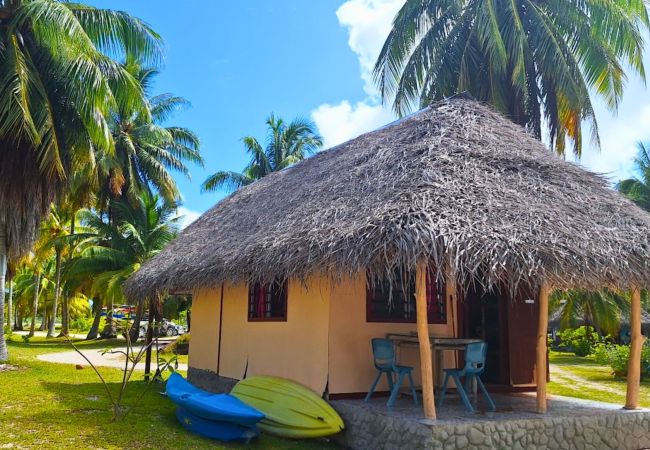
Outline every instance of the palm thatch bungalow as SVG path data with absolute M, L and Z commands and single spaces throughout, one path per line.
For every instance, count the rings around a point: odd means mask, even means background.
M 546 343 L 548 290 L 573 288 L 633 290 L 632 355 L 627 406 L 634 409 L 638 403 L 640 336 L 638 287 L 650 285 L 650 216 L 610 188 L 605 179 L 553 155 L 535 138 L 488 107 L 463 97 L 440 102 L 401 120 L 316 155 L 281 172 L 274 173 L 222 200 L 186 229 L 166 249 L 142 267 L 126 286 L 132 298 L 152 297 L 164 292 L 193 292 L 193 317 L 188 377 L 215 386 L 255 374 L 268 374 L 292 378 L 331 398 L 366 392 L 375 374 L 370 352 L 370 338 L 387 334 L 416 332 L 420 345 L 399 355 L 422 369 L 415 384 L 422 384 L 425 417 L 435 418 L 430 336 L 477 337 L 488 341 L 487 381 L 508 386 L 537 386 L 538 412 L 546 411 Z M 453 365 L 453 353 L 436 362 Z

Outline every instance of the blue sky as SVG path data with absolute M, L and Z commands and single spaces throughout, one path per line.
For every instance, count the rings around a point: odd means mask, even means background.
M 167 49 L 165 66 L 157 82 L 157 92 L 170 92 L 187 98 L 192 104 L 191 108 L 176 115 L 170 124 L 188 126 L 201 137 L 205 168 L 191 167 L 192 180 L 176 177 L 185 201 L 182 213 L 191 220 L 223 197 L 223 193 L 200 194 L 200 184 L 209 174 L 219 170 L 239 170 L 248 162 L 241 143 L 242 136 L 251 135 L 264 139 L 264 120 L 272 112 L 287 119 L 297 116 L 308 117 L 315 121 L 328 147 L 394 120 L 390 111 L 380 105 L 369 75 L 371 67 L 387 32 L 392 18 L 404 0 L 272 0 L 242 0 L 234 2 L 197 0 L 178 2 L 155 0 L 94 0 L 93 5 L 124 10 L 146 21 L 164 37 Z M 632 76 L 617 115 L 613 115 L 598 102 L 596 106 L 602 144 L 601 153 L 587 147 L 581 163 L 594 171 L 606 173 L 614 180 L 630 175 L 636 140 L 650 138 L 650 98 L 642 81 Z M 646 66 L 650 69 L 650 58 L 646 57 Z

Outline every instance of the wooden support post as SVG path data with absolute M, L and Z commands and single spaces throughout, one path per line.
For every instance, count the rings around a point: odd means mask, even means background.
M 537 413 L 546 413 L 547 409 L 547 396 L 546 392 L 547 372 L 547 340 L 548 318 L 548 305 L 549 289 L 545 281 L 540 286 L 538 299 L 539 311 L 537 335 L 536 358 L 536 388 Z
M 444 270 L 445 277 L 444 283 L 445 291 L 445 299 L 447 311 L 451 314 L 452 333 L 454 337 L 458 337 L 459 327 L 457 317 L 457 284 L 456 275 L 449 258 L 445 258 L 445 272 Z
M 427 310 L 426 287 L 427 263 L 418 264 L 416 276 L 416 303 L 417 327 L 420 355 L 424 414 L 427 419 L 436 419 L 436 415 L 434 395 L 434 389 L 431 346 L 429 335 Z
M 637 409 L 638 405 L 640 384 L 640 367 L 641 353 L 644 339 L 641 333 L 641 308 L 640 291 L 638 287 L 634 287 L 631 294 L 630 327 L 631 341 L 630 354 L 628 362 L 627 375 L 627 385 L 625 409 Z

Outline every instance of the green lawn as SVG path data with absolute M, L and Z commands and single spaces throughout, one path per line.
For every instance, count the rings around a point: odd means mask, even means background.
M 549 360 L 551 365 L 551 381 L 548 385 L 549 393 L 559 395 L 612 403 L 623 405 L 625 401 L 626 380 L 622 378 L 615 378 L 610 367 L 598 365 L 594 361 L 592 357 L 578 357 L 570 353 L 563 353 L 551 351 Z M 640 392 L 640 406 L 650 407 L 650 381 L 642 381 Z
M 89 366 L 79 371 L 73 366 L 41 362 L 35 358 L 38 354 L 68 350 L 71 346 L 63 340 L 35 338 L 26 343 L 18 336 L 11 336 L 9 344 L 10 364 L 19 366 L 18 370 L 0 373 L 0 448 L 54 449 L 63 448 L 73 449 L 90 448 L 115 449 L 194 449 L 247 448 L 264 450 L 277 449 L 333 449 L 337 447 L 322 440 L 314 441 L 292 441 L 264 436 L 250 445 L 225 445 L 189 434 L 177 423 L 173 413 L 174 408 L 170 401 L 158 393 L 162 389 L 160 385 L 152 385 L 140 404 L 122 421 L 113 423 L 109 404 L 98 378 Z M 135 373 L 126 404 L 145 387 L 141 374 Z M 115 390 L 122 374 L 118 369 L 100 368 Z M 106 341 L 78 342 L 80 349 L 103 348 L 111 343 Z

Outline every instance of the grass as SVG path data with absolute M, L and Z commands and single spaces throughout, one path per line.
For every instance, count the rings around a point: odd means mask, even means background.
M 70 365 L 41 362 L 36 358 L 39 354 L 69 350 L 69 344 L 61 339 L 32 338 L 28 344 L 15 335 L 9 338 L 10 363 L 20 369 L 0 373 L 0 448 L 42 449 L 91 448 L 114 449 L 189 449 L 249 448 L 263 450 L 298 449 L 336 449 L 334 445 L 322 440 L 308 441 L 290 441 L 264 435 L 248 446 L 233 444 L 225 445 L 216 441 L 208 440 L 186 432 L 177 422 L 174 416 L 174 407 L 169 400 L 159 394 L 161 385 L 151 385 L 139 406 L 135 407 L 122 421 L 113 422 L 109 403 L 98 378 L 89 366 L 79 371 Z M 145 387 L 141 374 L 135 373 L 126 395 L 128 405 Z M 118 369 L 100 368 L 101 372 L 116 392 L 121 373 Z M 100 349 L 111 345 L 111 341 L 77 342 L 80 349 Z
M 569 353 L 551 351 L 549 359 L 551 365 L 551 381 L 548 385 L 548 392 L 552 394 L 623 405 L 625 402 L 626 380 L 614 376 L 610 367 L 597 364 L 592 357 L 579 357 Z M 650 381 L 646 380 L 641 382 L 640 395 L 640 407 L 650 407 Z

